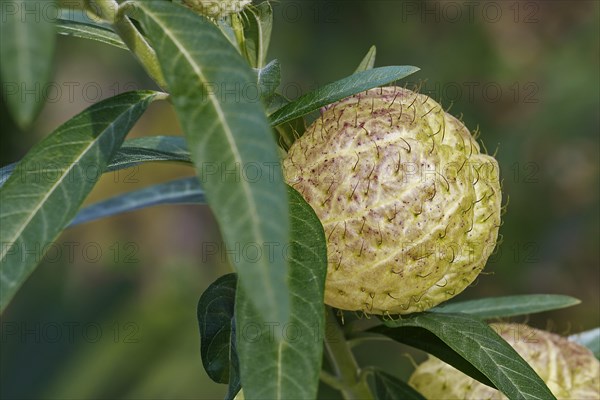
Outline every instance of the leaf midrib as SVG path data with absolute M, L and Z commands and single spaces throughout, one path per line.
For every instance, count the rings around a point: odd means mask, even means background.
M 180 51 L 180 52 L 192 67 L 197 74 L 202 85 L 206 80 L 200 66 L 196 64 L 187 50 L 177 38 L 171 34 L 170 29 L 159 21 L 155 13 L 147 9 L 141 2 L 137 2 L 145 11 L 147 15 L 152 16 L 153 20 L 162 28 L 164 33 L 168 36 Z M 243 161 L 237 145 L 233 139 L 233 135 L 230 127 L 226 120 L 222 109 L 218 101 L 211 91 L 207 91 L 209 99 L 213 105 L 224 128 L 226 138 L 228 142 L 236 160 Z M 257 206 L 248 184 L 242 178 L 241 184 L 249 205 L 248 209 L 252 219 L 256 223 L 251 224 L 254 236 L 261 239 L 264 244 L 264 239 L 262 235 L 257 229 L 260 221 L 257 217 Z
M 491 312 L 496 312 L 499 310 L 510 310 L 513 312 L 521 312 L 521 310 L 527 310 L 533 305 L 537 305 L 543 308 L 549 307 L 550 306 L 555 307 L 560 305 L 563 308 L 579 303 L 576 300 L 569 300 L 568 304 L 566 299 L 563 298 L 559 299 L 555 297 L 557 295 L 549 295 L 553 297 L 544 299 L 544 303 L 540 303 L 540 298 L 531 299 L 523 298 L 521 303 L 516 305 L 506 305 L 502 303 L 492 304 L 470 308 L 466 308 L 463 310 L 455 309 L 451 308 L 447 310 L 440 309 L 439 313 L 458 313 L 460 312 L 472 315 L 488 314 Z
M 17 230 L 8 243 L 14 243 L 30 223 L 32 219 L 36 216 L 45 203 L 48 198 L 54 193 L 58 186 L 62 183 L 69 173 L 74 169 L 75 165 L 78 165 L 78 161 L 83 157 L 96 142 L 97 141 L 92 141 L 89 145 L 84 148 L 84 150 L 65 171 L 61 176 L 50 188 L 38 202 L 36 206 L 33 210 L 21 225 L 21 229 Z M 5 259 L 6 254 L 8 253 L 8 246 L 3 246 L 2 252 L 0 255 L 0 265 L 4 265 L 2 263 Z M 15 282 L 10 282 L 11 286 Z
M 89 38 L 93 40 L 100 40 L 101 37 L 106 43 L 122 49 L 127 49 L 126 45 L 121 41 L 117 35 L 113 36 L 111 34 L 112 32 L 108 30 L 89 25 L 81 24 L 94 31 L 93 32 L 82 28 L 82 26 L 73 23 L 67 24 L 63 20 L 62 25 L 57 26 L 58 33 L 67 36 L 72 36 L 77 37 L 77 33 L 79 33 L 81 37 Z M 61 28 L 63 32 L 60 31 Z
M 17 239 L 29 225 L 31 221 L 38 213 L 48 199 L 56 190 L 64 180 L 75 167 L 78 163 L 107 131 L 111 129 L 118 123 L 119 123 L 123 115 L 130 112 L 131 109 L 137 105 L 132 103 L 121 115 L 107 126 L 100 134 L 96 136 L 95 140 L 92 140 L 89 145 L 85 147 L 78 157 L 75 158 L 71 164 L 54 184 L 50 188 L 38 202 L 36 206 L 33 210 L 21 225 L 21 229 L 16 231 L 9 243 L 14 243 Z M 3 263 L 8 252 L 8 246 L 3 246 L 0 255 L 0 266 L 4 265 Z M 14 286 L 15 282 L 10 280 L 9 285 Z M 1 275 L 2 280 L 6 281 L 4 278 L 4 274 Z
M 486 343 L 481 342 L 477 342 L 472 336 L 463 336 L 468 340 L 475 345 L 479 345 L 486 358 L 489 360 L 493 360 L 494 358 L 490 356 L 490 352 L 493 352 L 497 350 L 487 346 Z M 520 391 L 519 387 L 515 383 L 515 382 L 510 376 L 506 374 L 502 368 L 500 368 L 501 374 L 512 386 L 515 390 Z M 465 335 L 461 331 L 452 325 L 448 326 L 453 330 L 455 335 Z M 444 342 L 456 351 L 451 345 L 452 344 L 446 341 L 447 340 L 442 339 Z M 484 373 L 491 382 L 494 377 L 487 375 L 489 374 Z M 510 368 L 506 368 L 512 371 L 519 374 L 521 373 Z M 531 398 L 543 400 L 537 396 Z M 536 383 L 534 380 L 528 379 L 534 383 Z M 529 392 L 527 395 L 531 395 Z M 501 354 L 505 356 L 502 352 Z

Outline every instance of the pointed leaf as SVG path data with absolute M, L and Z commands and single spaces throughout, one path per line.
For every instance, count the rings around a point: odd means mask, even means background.
M 406 383 L 395 377 L 383 371 L 375 369 L 372 369 L 374 393 L 376 400 L 426 400 L 422 395 Z
M 261 69 L 265 66 L 267 58 L 267 53 L 270 43 L 273 21 L 273 11 L 270 2 L 266 1 L 255 6 L 246 8 L 241 15 L 244 22 L 244 32 L 247 57 L 253 67 Z
M 166 161 L 191 163 L 189 152 L 184 138 L 177 136 L 153 136 L 134 139 L 126 140 L 108 165 L 105 172 L 118 170 L 128 168 L 144 162 Z M 18 163 L 13 163 L 0 168 L 0 188 L 10 176 Z
M 493 383 L 481 372 L 468 361 L 434 334 L 426 329 L 419 327 L 410 327 L 406 326 L 396 330 L 393 337 L 394 340 L 410 346 L 428 353 L 443 361 L 482 383 L 492 387 L 494 387 Z
M 463 313 L 475 316 L 483 319 L 502 318 L 535 313 L 564 308 L 579 304 L 580 300 L 569 296 L 559 295 L 542 295 L 524 295 L 486 298 L 446 304 L 434 308 L 430 310 L 431 312 L 444 313 Z
M 65 123 L 33 148 L 17 166 L 14 172 L 0 190 L 0 229 L 2 241 L 0 252 L 0 309 L 4 310 L 10 300 L 39 262 L 48 244 L 52 242 L 71 220 L 98 179 L 107 164 L 122 143 L 125 136 L 150 103 L 159 96 L 157 92 L 141 91 L 126 93 L 103 101 L 94 105 Z
M 168 161 L 174 162 L 191 163 L 189 151 L 184 137 L 176 136 L 151 136 L 127 140 L 119 150 L 109 164 L 107 171 L 117 170 L 130 167 L 145 162 Z
M 24 130 L 30 126 L 44 103 L 44 91 L 50 78 L 55 44 L 55 31 L 54 22 L 42 12 L 52 6 L 53 0 L 2 0 L 2 8 L 0 30 L 0 71 L 3 83 L 3 92 L 7 106 L 18 126 Z
M 385 322 L 386 326 L 378 326 L 369 331 L 383 334 L 395 340 L 403 335 L 403 327 L 414 327 L 426 329 L 432 333 L 481 372 L 502 392 L 509 398 L 530 399 L 556 399 L 542 380 L 514 349 L 486 324 L 478 318 L 464 314 L 448 314 L 424 312 L 412 316 L 408 318 Z
M 103 20 L 97 16 L 91 11 L 87 9 L 80 8 L 74 7 L 68 7 L 68 4 L 65 4 L 66 7 L 59 9 L 58 14 L 58 19 L 72 22 L 76 22 L 87 25 L 90 25 L 101 29 L 112 30 L 111 25 Z M 97 12 L 102 12 L 93 4 L 91 4 L 92 8 Z M 63 3 L 60 0 L 59 3 Z
M 323 350 L 322 334 L 324 330 L 324 286 L 327 264 L 327 257 L 324 231 L 314 211 L 294 189 L 289 188 L 291 220 L 292 224 L 290 247 L 275 247 L 274 252 L 283 251 L 287 253 L 290 263 L 290 273 L 289 284 L 292 295 L 290 324 L 281 325 L 274 321 L 261 322 L 258 318 L 259 314 L 248 300 L 245 291 L 238 288 L 236 296 L 236 323 L 238 333 L 237 342 L 245 399 L 312 399 L 316 397 Z
M 368 70 L 373 69 L 376 57 L 376 46 L 373 45 L 365 56 L 355 71 L 355 73 Z
M 591 350 L 594 354 L 596 358 L 600 359 L 600 328 L 596 328 L 581 333 L 569 336 L 569 340 L 573 341 L 582 345 L 586 347 Z
M 128 50 L 128 48 L 118 35 L 111 30 L 96 25 L 86 24 L 81 22 L 59 19 L 56 25 L 57 33 L 67 36 L 71 36 L 100 42 L 126 50 Z
M 232 346 L 235 342 L 234 313 L 235 296 L 237 281 L 237 274 L 227 274 L 219 278 L 209 286 L 200 298 L 197 309 L 197 316 L 199 324 L 201 343 L 201 355 L 204 368 L 211 379 L 218 383 L 229 383 L 232 377 L 237 376 L 237 371 L 232 370 L 232 356 L 238 357 L 232 350 Z M 239 387 L 239 375 L 237 381 Z
M 298 117 L 305 115 L 322 107 L 360 92 L 399 80 L 418 71 L 419 68 L 411 66 L 390 66 L 386 67 L 382 67 L 356 73 L 348 77 L 326 85 L 302 96 L 296 100 L 284 106 L 270 115 L 270 121 L 273 127 Z
M 259 98 L 249 98 L 244 95 L 244 89 L 256 83 L 256 75 L 212 22 L 177 4 L 159 1 L 135 1 L 127 6 L 132 15 L 141 22 L 148 37 L 153 44 L 171 92 L 171 96 L 208 202 L 216 217 L 228 250 L 233 251 L 237 248 L 256 247 L 261 254 L 268 254 L 271 244 L 289 243 L 289 221 L 287 197 L 276 146 Z M 287 264 L 282 254 L 278 251 L 272 258 L 260 257 L 256 260 L 234 255 L 230 259 L 239 274 L 240 285 L 245 288 L 265 321 L 277 321 L 283 324 L 289 321 L 289 293 L 286 282 Z
M 102 218 L 158 205 L 189 204 L 201 204 L 205 203 L 205 196 L 196 177 L 180 179 L 119 195 L 103 201 L 94 204 L 82 209 L 71 223 L 70 227 Z

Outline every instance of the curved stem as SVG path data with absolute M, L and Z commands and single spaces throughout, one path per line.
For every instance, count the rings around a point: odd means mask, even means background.
M 129 18 L 123 13 L 118 13 L 117 19 L 113 25 L 116 32 L 128 47 L 136 56 L 143 65 L 148 73 L 162 89 L 166 89 L 167 85 L 154 50 L 138 30 Z
M 84 0 L 83 9 L 94 18 L 95 18 L 99 20 L 103 20 L 103 19 L 102 15 L 98 12 L 101 11 L 96 7 L 92 6 L 92 0 Z
M 247 60 L 250 65 L 253 66 L 247 56 L 245 38 L 243 24 L 240 18 L 242 18 L 237 14 L 233 14 L 230 16 L 231 26 L 237 41 L 237 47 L 239 48 L 240 52 Z
M 113 23 L 119 6 L 115 0 L 85 0 L 86 8 L 90 10 L 95 14 L 100 17 L 105 21 L 111 24 Z
M 349 347 L 353 348 L 363 343 L 373 341 L 383 341 L 388 342 L 391 340 L 387 337 L 379 334 L 359 332 L 360 333 L 350 336 L 347 342 Z
M 92 0 L 96 7 L 102 13 L 102 18 L 111 24 L 114 31 L 120 36 L 123 41 L 144 67 L 146 71 L 159 87 L 166 91 L 167 86 L 154 50 L 125 13 L 128 6 L 127 2 L 120 6 L 115 0 Z
M 373 396 L 367 383 L 347 343 L 342 329 L 337 320 L 333 309 L 328 307 L 327 312 L 327 325 L 325 343 L 326 353 L 334 371 L 336 378 L 342 384 L 335 388 L 341 391 L 344 399 L 349 400 L 373 400 Z
M 320 373 L 320 380 L 324 382 L 326 384 L 342 392 L 345 388 L 344 383 L 334 376 L 327 372 L 323 370 Z

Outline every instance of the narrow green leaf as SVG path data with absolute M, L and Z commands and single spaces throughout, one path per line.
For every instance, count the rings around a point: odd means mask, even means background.
M 184 137 L 176 136 L 151 136 L 127 140 L 119 150 L 109 164 L 107 171 L 117 170 L 127 168 L 145 162 L 167 161 L 174 162 L 191 163 L 189 151 Z
M 290 323 L 282 325 L 275 321 L 259 321 L 259 314 L 249 301 L 244 290 L 238 289 L 236 297 L 236 310 L 237 342 L 245 399 L 314 399 L 317 391 L 322 358 L 324 323 L 324 286 L 327 264 L 327 257 L 324 231 L 314 211 L 295 190 L 289 188 L 291 223 L 291 241 L 289 247 L 274 247 L 275 252 L 283 251 L 288 255 L 290 270 L 289 284 L 292 295 Z
M 158 205 L 189 204 L 201 204 L 205 203 L 205 196 L 196 177 L 190 177 L 171 181 L 166 183 L 154 185 L 146 188 L 122 194 L 100 202 L 91 205 L 81 210 L 70 224 L 70 226 L 78 225 L 102 218 Z
M 586 347 L 592 351 L 596 357 L 600 360 L 600 328 L 597 328 L 569 336 L 569 340 L 573 341 L 582 345 Z
M 273 11 L 270 2 L 266 1 L 256 5 L 245 9 L 242 14 L 242 19 L 244 22 L 244 31 L 246 51 L 246 56 L 250 63 L 255 68 L 263 68 L 266 63 L 268 50 L 270 43 L 273 21 Z
M 201 356 L 204 367 L 210 378 L 215 382 L 229 384 L 229 392 L 227 398 L 233 398 L 241 388 L 239 376 L 239 364 L 235 344 L 235 335 L 234 309 L 237 278 L 237 274 L 227 274 L 219 278 L 209 286 L 200 298 L 197 309 L 197 315 L 201 340 Z
M 141 22 L 149 39 L 153 44 L 171 92 L 171 96 L 209 204 L 219 224 L 225 244 L 230 251 L 250 247 L 257 248 L 260 254 L 268 254 L 273 243 L 281 245 L 289 242 L 289 221 L 287 197 L 276 146 L 260 100 L 246 97 L 243 90 L 256 84 L 256 75 L 213 23 L 182 6 L 170 2 L 154 1 L 136 1 L 129 4 L 131 14 Z M 257 260 L 235 255 L 229 258 L 238 272 L 241 287 L 245 288 L 265 321 L 277 321 L 283 324 L 289 321 L 290 299 L 286 281 L 287 264 L 281 252 L 276 252 L 272 258 L 261 257 Z
M 95 15 L 90 10 L 83 8 L 79 8 L 75 7 L 68 7 L 60 8 L 58 14 L 58 19 L 73 22 L 82 23 L 80 24 L 90 25 L 100 29 L 112 30 L 111 25 Z M 101 11 L 92 4 L 93 7 L 99 12 Z M 59 4 L 63 2 L 59 0 Z M 63 4 L 66 6 L 68 4 Z
M 191 161 L 185 138 L 177 136 L 153 136 L 134 139 L 126 140 L 106 168 L 105 172 L 129 168 L 144 162 L 169 161 L 174 162 L 191 163 Z M 0 188 L 10 176 L 18 163 L 13 163 L 0 168 Z
M 302 96 L 296 100 L 284 106 L 270 115 L 270 123 L 275 126 L 307 114 L 321 107 L 363 91 L 399 80 L 418 71 L 419 68 L 411 66 L 390 66 L 377 68 L 371 70 L 359 72 L 338 81 L 326 85 Z
M 0 73 L 2 78 L 4 99 L 13 118 L 19 127 L 23 130 L 27 129 L 34 120 L 44 103 L 44 93 L 51 74 L 53 57 L 55 45 L 55 29 L 54 22 L 42 11 L 53 5 L 53 0 L 2 0 L 2 8 L 0 30 Z
M 374 46 L 371 46 L 368 52 L 363 59 L 355 71 L 355 73 L 368 70 L 373 69 L 376 57 L 376 46 L 372 45 Z
M 13 173 L 0 190 L 0 229 L 2 240 L 0 252 L 0 310 L 4 310 L 10 300 L 39 262 L 48 244 L 52 242 L 75 215 L 81 204 L 98 179 L 109 161 L 122 143 L 125 136 L 150 103 L 161 96 L 156 92 L 141 91 L 125 93 L 98 103 L 68 121 L 34 147 L 18 165 Z
M 395 330 L 393 340 L 397 341 L 428 353 L 453 366 L 467 375 L 488 386 L 495 387 L 491 381 L 481 372 L 454 350 L 434 334 L 424 328 L 418 327 L 410 327 L 406 326 Z M 389 334 L 387 336 L 392 337 Z
M 96 203 L 80 211 L 69 226 L 73 226 L 106 217 L 153 206 L 171 204 L 205 204 L 204 193 L 196 177 L 172 181 L 116 196 L 110 199 Z M 105 172 L 128 168 L 144 162 L 166 161 L 191 163 L 184 138 L 176 136 L 153 136 L 127 140 L 122 146 L 106 168 Z M 14 163 L 0 169 L 0 187 L 4 184 L 18 164 Z
M 402 327 L 415 327 L 425 329 L 432 333 L 482 373 L 502 392 L 511 399 L 556 399 L 542 380 L 514 349 L 486 324 L 478 318 L 464 314 L 452 314 L 424 312 L 412 316 L 408 318 L 385 322 L 386 326 L 378 326 L 369 331 L 386 335 L 395 340 L 402 337 Z
M 475 316 L 484 319 L 501 318 L 541 312 L 573 306 L 579 304 L 581 300 L 568 296 L 562 295 L 558 295 L 538 294 L 540 295 L 524 295 L 486 298 L 446 304 L 434 308 L 430 310 L 431 312 L 442 313 L 463 313 Z
M 129 50 L 125 44 L 116 33 L 109 29 L 79 22 L 67 20 L 59 19 L 56 25 L 57 33 L 63 35 L 70 36 L 97 41 L 126 50 Z
M 374 393 L 376 400 L 426 400 L 422 395 L 406 383 L 397 378 L 396 377 L 378 369 L 371 369 L 370 371 L 373 377 L 373 383 Z

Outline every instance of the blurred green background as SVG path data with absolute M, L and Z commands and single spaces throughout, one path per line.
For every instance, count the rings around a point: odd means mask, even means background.
M 583 300 L 581 305 L 565 310 L 518 319 L 562 334 L 573 333 L 600 325 L 599 211 L 600 7 L 597 1 L 293 1 L 274 2 L 275 23 L 270 58 L 279 58 L 283 68 L 283 92 L 291 98 L 351 73 L 373 43 L 377 46 L 377 65 L 416 65 L 422 69 L 406 82 L 446 105 L 473 130 L 479 127 L 481 140 L 500 162 L 505 202 L 510 200 L 501 231 L 504 240 L 475 284 L 460 295 L 458 299 L 529 293 L 569 294 Z M 203 254 L 202 243 L 217 240 L 219 234 L 209 209 L 200 206 L 170 207 L 164 206 L 115 217 L 67 230 L 57 242 L 58 253 L 43 263 L 18 294 L 1 318 L 0 393 L 4 399 L 81 399 L 85 398 L 168 399 L 222 398 L 224 387 L 209 381 L 200 362 L 196 307 L 200 294 L 216 278 L 230 269 L 221 257 Z M 152 87 L 152 83 L 128 52 L 74 38 L 59 38 L 53 82 L 63 89 L 61 95 L 46 105 L 33 129 L 22 133 L 12 123 L 2 103 L 0 166 L 20 159 L 28 149 L 64 121 L 96 101 L 126 90 Z M 193 173 L 192 168 L 167 164 L 156 164 L 105 175 L 87 202 Z M 399 376 L 409 373 L 411 366 L 406 347 L 378 343 L 357 348 L 360 361 L 378 365 Z M 174 114 L 167 104 L 154 104 L 129 137 L 180 133 Z

